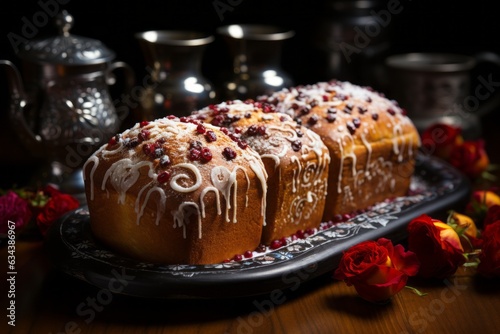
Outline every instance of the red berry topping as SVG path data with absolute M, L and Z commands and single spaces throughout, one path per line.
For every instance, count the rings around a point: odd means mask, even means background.
M 108 142 L 108 146 L 113 146 L 117 144 L 117 141 L 115 137 L 111 137 Z
M 251 258 L 253 256 L 253 252 L 248 250 L 242 255 L 246 258 Z
M 323 101 L 325 102 L 329 101 L 329 96 L 327 95 L 323 95 L 322 98 Z
M 199 151 L 201 151 L 201 149 L 203 146 L 201 142 L 199 141 L 191 141 L 190 144 L 189 149 L 195 149 Z
M 328 113 L 326 118 L 329 123 L 331 123 L 335 122 L 336 118 L 337 118 L 335 114 Z
M 129 148 L 133 148 L 139 145 L 139 140 L 136 138 L 127 138 L 125 142 L 125 146 Z
M 168 155 L 163 155 L 160 159 L 159 164 L 160 162 L 160 166 L 165 167 L 171 164 L 171 161 Z
M 205 133 L 205 137 L 208 143 L 209 142 L 213 142 L 217 140 L 217 136 L 216 136 L 215 132 L 214 132 L 210 130 Z
M 238 142 L 239 138 L 235 133 L 229 133 L 228 135 L 233 141 Z
M 386 110 L 388 111 L 387 112 L 392 115 L 394 116 L 396 113 L 394 109 L 390 108 Z
M 140 123 L 140 127 L 143 127 L 148 125 L 149 123 L 149 121 L 141 121 Z
M 355 133 L 356 129 L 356 126 L 352 123 L 354 122 L 348 121 L 350 122 L 347 122 L 346 126 L 349 131 L 351 135 Z
M 300 111 L 301 115 L 304 115 L 309 114 L 310 110 L 311 109 L 307 107 L 303 107 L 299 109 L 301 110 Z
M 224 148 L 222 153 L 224 157 L 228 160 L 232 160 L 232 159 L 236 158 L 237 154 L 236 153 L 232 148 L 228 147 Z
M 196 128 L 197 133 L 202 134 L 204 134 L 206 131 L 205 125 L 204 127 L 202 124 L 198 124 L 197 129 Z
M 269 113 L 274 112 L 276 111 L 274 106 L 269 104 L 265 104 L 267 105 L 264 105 L 263 110 L 265 113 Z
M 343 218 L 341 214 L 336 214 L 335 216 L 334 214 L 333 221 L 339 223 L 337 222 L 342 222 L 343 220 Z
M 318 116 L 316 115 L 312 115 L 308 120 L 307 124 L 311 126 L 314 125 L 318 122 Z
M 144 144 L 142 147 L 142 149 L 144 153 L 145 154 L 149 156 L 152 152 L 154 152 L 155 147 L 154 144 Z
M 279 248 L 283 245 L 282 244 L 281 240 L 276 240 L 272 241 L 272 242 L 270 246 L 270 248 L 274 250 Z
M 142 142 L 148 139 L 149 139 L 150 135 L 150 131 L 146 130 L 142 130 L 138 135 L 138 138 L 140 142 Z
M 239 254 L 238 254 L 234 256 L 233 259 L 235 261 L 241 261 L 243 258 L 243 256 Z
M 300 140 L 296 140 L 291 143 L 292 147 L 292 149 L 296 152 L 297 152 L 301 149 L 302 145 L 301 141 Z
M 157 175 L 157 181 L 162 184 L 168 182 L 170 178 L 170 173 L 166 171 L 164 171 Z
M 164 155 L 164 151 L 163 148 L 159 147 L 155 147 L 155 148 L 151 155 L 154 158 L 159 158 Z
M 248 145 L 245 141 L 241 140 L 238 140 L 238 146 L 243 149 L 245 149 L 249 146 Z
M 254 125 L 249 126 L 246 132 L 247 134 L 247 135 L 251 136 L 255 136 L 256 135 L 258 131 L 257 130 L 257 125 L 253 124 Z
M 212 160 L 212 154 L 209 148 L 205 147 L 204 146 L 201 150 L 200 158 L 202 162 L 206 163 Z
M 261 253 L 266 251 L 266 246 L 263 244 L 259 244 L 259 245 L 255 250 L 256 252 L 260 252 Z
M 304 234 L 305 233 L 304 230 L 298 230 L 295 234 L 296 237 L 300 239 L 303 239 L 305 237 Z
M 354 118 L 353 121 L 354 126 L 357 128 L 359 128 L 361 124 L 361 122 L 359 118 Z
M 155 141 L 155 143 L 158 147 L 165 143 L 166 142 L 166 138 L 162 137 L 160 138 Z
M 188 153 L 188 156 L 189 160 L 194 161 L 195 161 L 199 160 L 201 155 L 201 151 L 195 148 L 191 148 Z
M 377 121 L 379 117 L 377 113 L 373 113 L 375 114 L 372 114 L 372 118 L 373 120 Z

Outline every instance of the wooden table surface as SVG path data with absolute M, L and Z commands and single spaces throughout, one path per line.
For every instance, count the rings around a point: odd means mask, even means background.
M 15 317 L 15 327 L 7 325 L 8 316 L 7 251 L 6 246 L 0 249 L 3 272 L 1 295 L 2 319 L 0 333 L 180 333 L 371 333 L 497 333 L 500 328 L 500 280 L 487 280 L 479 278 L 471 268 L 459 270 L 454 277 L 444 281 L 429 282 L 411 278 L 408 284 L 426 293 L 422 298 L 408 289 L 401 290 L 388 304 L 377 305 L 366 302 L 358 297 L 353 288 L 333 279 L 329 273 L 296 286 L 294 290 L 284 290 L 278 299 L 268 295 L 255 296 L 235 299 L 199 300 L 180 300 L 144 299 L 119 295 L 110 295 L 101 290 L 60 272 L 53 267 L 42 240 L 18 240 L 16 244 Z M 500 164 L 500 151 L 498 147 L 500 134 L 497 115 L 485 118 L 483 129 L 492 163 Z

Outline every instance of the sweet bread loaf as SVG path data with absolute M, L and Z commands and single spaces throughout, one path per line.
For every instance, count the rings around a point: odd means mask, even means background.
M 284 89 L 268 96 L 258 97 L 259 101 L 273 104 L 279 112 L 290 115 L 297 121 L 318 134 L 329 149 L 331 158 L 326 205 L 323 217 L 325 221 L 338 219 L 338 214 L 348 214 L 367 208 L 376 203 L 394 197 L 405 195 L 408 191 L 415 164 L 416 153 L 420 144 L 420 138 L 417 130 L 402 108 L 394 101 L 388 99 L 382 94 L 368 88 L 341 81 L 330 81 Z
M 269 192 L 267 197 L 266 216 L 266 222 L 261 239 L 262 243 L 268 245 L 272 242 L 291 235 L 298 231 L 316 228 L 320 226 L 325 203 L 330 158 L 328 150 L 317 134 L 295 122 L 290 116 L 277 113 L 272 105 L 251 101 L 242 101 L 234 100 L 207 107 L 193 113 L 191 117 L 220 127 L 238 141 L 242 140 L 246 143 L 260 155 L 266 168 Z
M 121 254 L 144 261 L 171 264 L 200 264 L 219 263 L 236 255 L 255 250 L 260 244 L 265 215 L 267 176 L 264 165 L 258 154 L 250 148 L 244 148 L 217 127 L 190 120 L 168 117 L 149 122 L 144 121 L 115 136 L 92 155 L 83 167 L 91 229 L 97 240 Z

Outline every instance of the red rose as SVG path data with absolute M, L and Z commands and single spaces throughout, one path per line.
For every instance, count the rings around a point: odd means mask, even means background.
M 479 257 L 480 262 L 477 268 L 477 272 L 481 275 L 489 278 L 496 277 L 500 277 L 500 221 L 495 222 L 495 223 L 487 225 L 484 230 L 482 234 L 483 242 L 482 248 Z
M 496 204 L 491 206 L 487 209 L 485 217 L 483 222 L 483 226 L 486 227 L 488 225 L 495 223 L 496 221 L 500 221 L 500 205 L 496 205 Z
M 416 275 L 419 265 L 416 256 L 411 252 L 405 252 L 403 246 L 399 245 L 393 246 L 392 242 L 388 239 L 380 238 L 377 242 L 373 241 L 365 241 L 345 251 L 334 274 L 334 278 L 342 280 L 349 286 L 354 286 L 358 294 L 367 301 L 378 302 L 387 300 L 401 290 L 406 284 L 408 277 Z
M 45 236 L 49 228 L 55 221 L 66 213 L 79 207 L 79 203 L 77 199 L 72 196 L 67 194 L 59 193 L 50 198 L 47 203 L 42 210 L 36 217 L 36 222 L 40 230 L 41 234 Z
M 469 201 L 466 206 L 466 210 L 467 214 L 471 216 L 477 223 L 478 227 L 483 228 L 485 218 L 488 212 L 491 207 L 496 205 L 500 205 L 500 197 L 495 191 L 491 190 L 477 190 L 472 193 Z M 489 218 L 492 219 L 492 217 Z
M 429 153 L 435 156 L 439 157 L 443 159 L 448 160 L 455 146 L 460 145 L 463 141 L 460 128 L 451 126 L 446 124 L 434 124 L 423 131 L 421 138 L 422 145 L 427 149 Z
M 470 178 L 475 178 L 481 175 L 487 168 L 489 164 L 489 158 L 484 148 L 484 141 L 480 139 L 475 141 L 466 141 L 460 145 L 456 146 L 452 151 L 449 160 L 450 164 L 457 168 Z
M 22 227 L 30 221 L 32 213 L 29 208 L 29 204 L 23 199 L 13 191 L 8 191 L 6 194 L 0 197 L 0 233 L 8 233 L 8 221 L 14 222 L 16 229 Z
M 408 249 L 416 254 L 420 262 L 419 276 L 426 278 L 438 278 L 443 279 L 448 277 L 455 273 L 458 267 L 465 263 L 464 251 L 461 245 L 459 236 L 452 227 L 427 215 L 421 215 L 411 221 L 408 227 Z

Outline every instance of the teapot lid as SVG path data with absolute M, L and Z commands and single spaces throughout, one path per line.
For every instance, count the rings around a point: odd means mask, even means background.
M 98 40 L 88 38 L 70 34 L 69 31 L 73 25 L 74 19 L 65 9 L 57 16 L 55 21 L 59 31 L 59 35 L 55 37 L 29 42 L 23 45 L 18 54 L 23 59 L 39 62 L 43 62 L 66 65 L 92 65 L 107 62 L 115 57 L 115 53 Z

